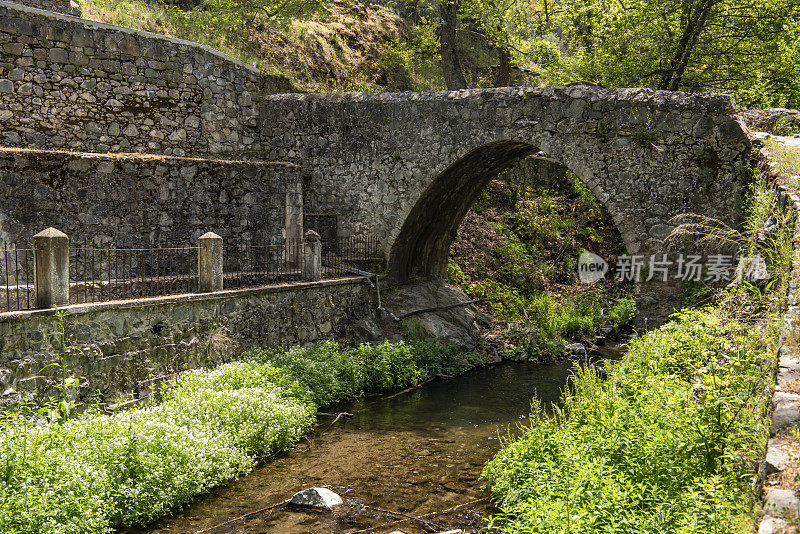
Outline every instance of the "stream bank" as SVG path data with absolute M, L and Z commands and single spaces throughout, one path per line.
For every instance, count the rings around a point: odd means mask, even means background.
M 566 360 L 550 364 L 515 362 L 484 368 L 447 380 L 437 380 L 399 395 L 368 396 L 325 409 L 329 412 L 347 411 L 355 416 L 344 424 L 330 425 L 331 417 L 319 418 L 316 432 L 291 450 L 254 469 L 251 474 L 216 489 L 184 511 L 145 530 L 128 533 L 173 534 L 200 531 L 283 501 L 302 488 L 325 485 L 342 496 L 345 503 L 330 512 L 305 511 L 281 506 L 211 530 L 215 533 L 263 532 L 298 533 L 357 532 L 369 528 L 376 532 L 430 532 L 426 527 L 476 532 L 486 525 L 485 518 L 494 511 L 487 499 L 468 504 L 485 497 L 479 478 L 483 466 L 501 447 L 499 436 L 517 435 L 526 424 L 532 396 L 537 396 L 546 407 L 558 402 L 574 362 Z M 465 504 L 452 512 L 427 518 L 429 526 L 414 520 L 392 523 L 405 518 L 376 510 L 381 509 L 417 517 Z M 615 357 L 620 349 L 609 346 L 606 357 Z

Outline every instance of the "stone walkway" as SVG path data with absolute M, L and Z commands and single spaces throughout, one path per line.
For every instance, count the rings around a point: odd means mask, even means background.
M 759 525 L 758 534 L 789 534 L 798 532 L 798 518 L 800 514 L 800 500 L 798 496 L 798 478 L 800 451 L 800 338 L 797 333 L 800 304 L 798 297 L 798 285 L 800 281 L 800 250 L 794 250 L 793 270 L 789 285 L 788 307 L 784 320 L 783 330 L 785 338 L 779 354 L 776 384 L 772 401 L 773 411 L 766 457 L 759 470 L 759 481 L 763 482 L 764 516 Z M 795 213 L 795 244 L 800 236 L 800 197 L 796 193 L 800 179 L 796 174 L 800 173 L 800 168 L 795 169 L 783 164 L 776 163 L 776 155 L 766 148 L 762 152 L 762 159 L 765 163 L 764 171 L 777 178 L 781 195 L 781 201 Z M 777 140 L 787 151 L 783 155 L 795 153 L 800 163 L 800 138 L 770 136 L 758 133 L 755 138 Z

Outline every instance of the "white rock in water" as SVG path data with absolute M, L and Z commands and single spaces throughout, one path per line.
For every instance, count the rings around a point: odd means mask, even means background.
M 325 488 L 312 487 L 296 493 L 290 500 L 290 504 L 301 506 L 305 506 L 318 508 L 329 509 L 344 502 L 339 495 Z
M 567 345 L 566 349 L 571 353 L 577 355 L 582 355 L 586 353 L 586 347 L 581 343 L 575 343 Z

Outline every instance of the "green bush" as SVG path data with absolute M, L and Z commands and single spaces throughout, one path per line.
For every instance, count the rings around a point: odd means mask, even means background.
M 28 410 L 6 413 L 0 421 L 0 533 L 44 533 L 111 532 L 115 527 L 146 523 L 188 503 L 193 497 L 226 480 L 247 472 L 257 461 L 289 447 L 314 425 L 317 406 L 359 395 L 365 391 L 409 386 L 438 373 L 456 374 L 482 363 L 475 354 L 462 354 L 453 348 L 422 343 L 365 345 L 344 351 L 331 341 L 308 348 L 294 348 L 284 351 L 252 351 L 244 361 L 223 365 L 215 369 L 186 372 L 166 387 L 162 403 L 109 416 L 92 410 L 78 419 L 51 423 Z
M 708 309 L 687 311 L 671 323 L 635 342 L 622 362 L 611 368 L 607 381 L 600 380 L 592 369 L 577 369 L 561 410 L 549 417 L 536 405 L 530 427 L 519 441 L 506 443 L 502 451 L 485 466 L 484 476 L 504 512 L 493 519 L 503 532 L 536 533 L 582 532 L 589 533 L 737 532 L 746 521 L 754 497 L 748 483 L 767 434 L 763 420 L 772 362 L 756 332 L 746 326 L 725 320 L 718 312 Z
M 266 362 L 285 369 L 298 381 L 317 405 L 329 404 L 359 395 L 366 391 L 377 391 L 413 385 L 437 374 L 454 375 L 462 373 L 481 364 L 484 360 L 475 353 L 463 353 L 454 347 L 422 342 L 402 343 L 384 343 L 377 345 L 364 344 L 342 351 L 335 342 L 321 342 L 309 348 L 296 347 L 285 351 L 258 350 L 248 353 L 245 358 L 260 362 Z
M 19 413 L 7 414 L 0 429 L 0 477 L 0 531 L 8 533 L 108 532 L 115 526 L 146 522 L 188 502 L 195 495 L 250 469 L 256 460 L 288 447 L 310 428 L 314 421 L 315 405 L 298 397 L 299 387 L 284 371 L 268 365 L 228 364 L 212 371 L 193 371 L 185 374 L 167 391 L 163 404 L 109 416 L 93 412 L 64 424 L 37 422 Z

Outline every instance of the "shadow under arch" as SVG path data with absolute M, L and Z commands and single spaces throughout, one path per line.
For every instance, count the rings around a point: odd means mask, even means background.
M 436 177 L 422 194 L 406 218 L 392 246 L 389 257 L 389 274 L 394 281 L 404 282 L 414 278 L 441 278 L 445 276 L 451 244 L 464 217 L 482 190 L 504 170 L 510 167 L 523 157 L 540 151 L 536 146 L 519 141 L 502 140 L 486 144 L 472 150 L 450 165 Z

